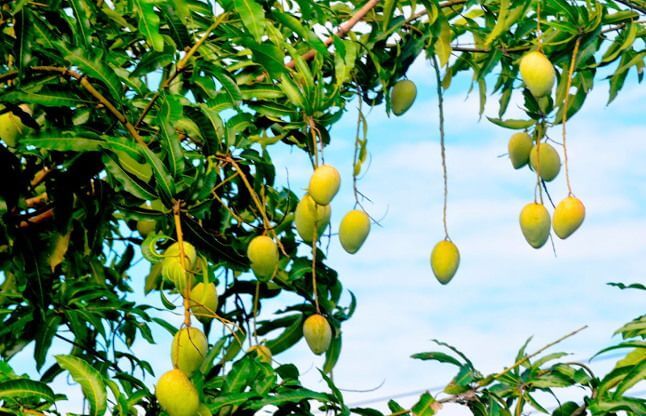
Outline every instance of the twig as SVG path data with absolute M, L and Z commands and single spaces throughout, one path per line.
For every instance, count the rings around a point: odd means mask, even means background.
M 147 148 L 147 146 L 135 128 L 119 110 L 89 82 L 85 76 L 73 70 L 64 67 L 48 66 L 35 66 L 30 68 L 31 71 L 40 72 L 52 72 L 61 74 L 63 76 L 69 76 L 79 81 L 82 87 L 87 91 L 110 111 L 137 142 L 140 146 Z
M 365 15 L 379 3 L 379 0 L 370 0 L 362 7 L 347 21 L 340 25 L 339 29 L 335 33 L 324 40 L 325 47 L 329 47 L 333 42 L 336 37 L 344 37 L 358 22 L 362 20 Z M 313 59 L 317 53 L 315 49 L 311 49 L 300 57 L 305 61 Z M 295 68 L 296 60 L 292 58 L 285 66 L 291 69 Z M 262 82 L 267 77 L 267 73 L 263 73 L 254 80 L 257 82 Z
M 210 27 L 205 32 L 178 63 L 174 73 L 161 84 L 160 91 L 168 88 L 172 81 L 185 69 L 189 59 L 194 55 L 201 45 L 205 42 L 208 37 L 222 22 L 228 15 L 228 13 L 222 13 Z M 158 90 L 153 96 L 146 106 L 135 124 L 135 128 L 138 128 L 148 113 L 152 108 L 154 104 L 161 94 Z
M 443 96 L 439 64 L 435 55 L 433 55 L 432 60 L 436 77 L 439 115 L 439 127 L 440 137 L 441 157 L 443 180 L 443 210 L 442 219 L 445 235 L 445 239 L 450 240 L 449 236 L 447 222 L 448 187 L 448 177 L 446 161 L 445 135 L 444 126 L 444 115 Z
M 26 220 L 20 222 L 19 227 L 24 229 L 29 227 L 30 225 L 39 223 L 54 217 L 54 210 L 55 209 L 51 208 L 47 210 Z
M 564 156 L 564 164 L 566 183 L 569 197 L 573 195 L 569 174 L 568 155 L 566 141 L 566 131 L 567 115 L 570 91 L 574 69 L 575 69 L 577 56 L 581 40 L 581 37 L 577 37 L 572 54 L 567 80 L 562 112 L 562 136 Z
M 191 327 L 190 308 L 190 292 L 191 288 L 190 281 L 192 277 L 187 269 L 184 248 L 184 243 L 180 215 L 181 201 L 177 200 L 175 203 L 173 209 L 175 228 L 178 242 L 181 267 L 187 276 L 190 276 L 188 282 L 185 282 L 185 288 L 183 296 L 184 316 L 184 320 L 183 324 L 187 327 Z

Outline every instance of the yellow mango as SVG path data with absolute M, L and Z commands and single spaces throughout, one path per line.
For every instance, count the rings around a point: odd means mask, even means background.
M 261 281 L 267 281 L 271 279 L 275 273 L 277 269 L 279 261 L 279 254 L 277 245 L 269 236 L 258 236 L 253 238 L 247 248 L 247 256 L 251 264 L 251 267 L 256 277 Z
M 397 116 L 404 114 L 413 104 L 416 98 L 417 90 L 415 83 L 410 80 L 405 79 L 397 82 L 391 89 L 391 108 L 393 113 Z
M 435 245 L 432 251 L 430 258 L 431 267 L 434 274 L 438 281 L 442 284 L 448 284 L 449 282 L 454 276 L 459 266 L 460 258 L 460 254 L 456 245 L 451 240 L 442 240 Z
M 320 355 L 326 352 L 330 345 L 332 338 L 332 329 L 326 318 L 319 314 L 314 314 L 306 319 L 303 325 L 303 334 L 309 347 L 315 355 Z
M 173 369 L 163 374 L 158 381 L 156 385 L 155 394 L 158 401 L 162 408 L 171 416 L 194 416 L 199 407 L 199 397 L 196 389 L 185 373 L 177 369 Z
M 298 233 L 303 240 L 307 243 L 312 243 L 315 229 L 317 240 L 323 234 L 329 223 L 331 215 L 331 205 L 319 205 L 313 200 L 309 194 L 306 194 L 297 205 L 294 217 L 294 223 Z
M 529 134 L 525 132 L 519 132 L 512 135 L 508 143 L 508 151 L 511 162 L 514 169 L 519 169 L 524 166 L 529 162 L 530 153 L 533 145 L 533 140 Z
M 342 246 L 348 253 L 353 254 L 358 251 L 365 241 L 370 231 L 371 224 L 369 216 L 363 210 L 351 210 L 345 215 L 340 224 L 339 229 L 339 239 Z
M 546 243 L 549 237 L 550 229 L 550 216 L 544 205 L 534 202 L 524 206 L 520 213 L 519 220 L 522 233 L 529 244 L 533 247 L 538 249 Z
M 176 332 L 171 345 L 171 360 L 174 367 L 179 369 L 189 375 L 200 367 L 208 350 L 208 342 L 204 333 L 200 330 L 194 327 L 185 327 Z
M 568 237 L 578 229 L 584 220 L 585 216 L 585 207 L 579 199 L 573 196 L 569 196 L 559 202 L 554 212 L 553 219 L 553 229 L 555 233 L 559 238 L 564 239 Z
M 17 144 L 17 139 L 26 132 L 27 128 L 22 122 L 19 116 L 15 115 L 10 110 L 0 115 L 0 138 L 6 143 L 8 147 L 15 147 Z M 19 107 L 27 113 L 31 114 L 31 111 L 27 105 L 23 104 Z
M 256 354 L 259 360 L 266 363 L 271 364 L 272 360 L 272 353 L 270 349 L 266 346 L 261 344 L 251 346 L 247 352 Z
M 201 321 L 207 321 L 212 318 L 218 307 L 218 298 L 217 289 L 214 283 L 206 283 L 200 282 L 193 287 L 190 293 L 191 310 L 194 316 Z
M 525 85 L 535 97 L 539 98 L 550 94 L 555 82 L 556 73 L 552 64 L 544 54 L 538 51 L 532 51 L 527 53 L 521 58 L 519 66 L 520 73 Z
M 532 147 L 530 154 L 530 163 L 533 170 L 537 172 L 542 179 L 549 182 L 556 178 L 560 172 L 561 164 L 560 156 L 554 147 L 548 143 L 541 143 Z
M 321 205 L 328 205 L 337 193 L 340 187 L 341 179 L 340 174 L 336 168 L 328 164 L 324 164 L 317 167 L 312 174 L 309 182 L 308 191 L 309 194 L 315 202 Z

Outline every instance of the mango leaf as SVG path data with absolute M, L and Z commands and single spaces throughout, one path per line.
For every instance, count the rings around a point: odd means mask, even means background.
M 529 120 L 511 119 L 503 120 L 498 118 L 488 117 L 487 118 L 489 121 L 501 127 L 512 129 L 519 130 L 527 129 L 535 124 L 535 120 Z
M 290 325 L 275 339 L 267 341 L 266 345 L 271 350 L 273 354 L 277 354 L 286 350 L 292 346 L 301 339 L 302 335 L 303 315 L 298 315 L 291 325 Z
M 70 355 L 56 355 L 55 358 L 58 363 L 63 369 L 67 370 L 75 381 L 80 384 L 84 395 L 88 401 L 90 408 L 90 416 L 101 416 L 105 414 L 107 407 L 107 395 L 106 386 L 103 380 L 103 376 L 97 370 L 84 360 L 78 357 Z
M 451 44 L 452 32 L 449 24 L 446 19 L 441 19 L 439 23 L 440 25 L 440 30 L 438 38 L 435 44 L 435 50 L 437 54 L 439 61 L 440 67 L 445 66 L 448 62 L 452 49 Z
M 18 379 L 14 380 L 9 380 L 0 383 L 0 400 L 7 400 L 25 398 L 40 398 L 52 404 L 55 400 L 55 396 L 51 388 L 44 383 L 26 379 Z
M 21 146 L 33 146 L 39 149 L 62 151 L 71 151 L 82 152 L 99 151 L 103 143 L 101 137 L 92 132 L 79 130 L 78 131 L 62 132 L 45 132 L 35 136 L 30 136 L 20 139 Z
M 11 90 L 6 93 L 1 95 L 1 100 L 11 103 L 17 104 L 26 103 L 37 104 L 49 107 L 76 107 L 84 103 L 91 103 L 72 95 L 67 92 L 44 89 L 37 92 L 23 91 L 15 89 L 17 90 Z
M 159 30 L 160 20 L 153 8 L 154 1 L 148 0 L 134 0 L 136 7 L 136 12 L 138 19 L 138 28 L 144 35 L 148 44 L 153 47 L 154 51 L 161 52 L 164 48 L 164 41 L 162 36 L 160 35 Z
M 507 15 L 509 11 L 509 0 L 501 0 L 499 10 L 498 17 L 496 23 L 494 27 L 485 40 L 485 46 L 487 47 L 502 34 L 505 28 L 505 23 L 507 19 Z
M 65 57 L 72 65 L 76 66 L 86 75 L 92 78 L 99 80 L 108 90 L 113 99 L 119 102 L 122 98 L 121 89 L 122 91 L 121 83 L 118 77 L 112 69 L 107 64 L 102 50 L 92 49 L 97 51 L 95 56 L 90 56 L 88 51 L 80 49 L 70 50 L 68 49 Z M 59 48 L 66 49 L 66 47 L 61 46 L 62 42 L 57 42 Z
M 263 35 L 264 35 L 267 23 L 266 22 L 264 12 L 261 6 L 255 0 L 233 0 L 234 7 L 240 16 L 243 24 L 252 35 L 258 43 L 260 42 Z
M 415 416 L 429 416 L 434 415 L 439 408 L 439 404 L 437 404 L 435 400 L 431 394 L 425 391 L 420 397 L 418 401 L 411 409 Z
M 48 262 L 50 266 L 51 271 L 54 272 L 55 268 L 60 264 L 61 264 L 68 249 L 71 234 L 71 230 L 64 235 L 58 234 L 57 235 L 48 258 Z
M 415 359 L 437 361 L 443 363 L 448 363 L 453 364 L 461 368 L 462 363 L 453 357 L 445 353 L 439 352 L 426 352 L 424 353 L 417 353 L 410 356 Z
M 160 98 L 161 102 L 160 109 L 157 115 L 156 120 L 160 130 L 161 142 L 167 156 L 171 175 L 176 178 L 182 173 L 185 165 L 183 151 L 181 146 L 179 137 L 174 127 L 174 123 L 182 116 L 182 107 L 178 99 L 172 95 L 163 94 Z

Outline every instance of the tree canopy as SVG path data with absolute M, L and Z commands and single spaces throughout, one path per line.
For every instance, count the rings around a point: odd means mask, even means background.
M 280 142 L 309 155 L 313 169 L 321 165 L 332 127 L 356 99 L 365 107 L 385 105 L 390 115 L 393 105 L 390 92 L 420 55 L 432 61 L 436 73 L 440 115 L 443 93 L 459 73 L 468 73 L 479 95 L 481 115 L 487 100 L 498 100 L 498 117 L 489 120 L 502 128 L 527 131 L 537 144 L 550 132 L 557 137 L 567 120 L 583 109 L 588 92 L 599 83 L 607 85 L 609 103 L 620 93 L 630 72 L 642 80 L 646 51 L 646 5 L 643 1 L 397 0 L 339 1 L 191 0 L 56 0 L 0 2 L 0 139 L 0 264 L 2 283 L 0 295 L 0 414 L 55 414 L 61 395 L 49 386 L 58 376 L 69 374 L 82 388 L 89 414 L 164 414 L 151 385 L 167 368 L 155 368 L 129 350 L 137 342 L 154 343 L 155 328 L 178 331 L 163 318 L 170 310 L 185 311 L 184 326 L 201 325 L 210 340 L 207 353 L 191 380 L 209 413 L 246 415 L 269 406 L 279 415 L 308 415 L 322 409 L 341 414 L 382 415 L 376 409 L 349 409 L 329 375 L 342 351 L 341 325 L 353 315 L 357 301 L 342 302 L 345 289 L 336 271 L 326 265 L 325 220 L 315 220 L 312 239 L 297 230 L 299 195 L 275 183 L 278 174 L 271 159 L 272 146 Z M 418 353 L 414 358 L 455 365 L 458 371 L 440 399 L 425 392 L 414 407 L 406 410 L 393 401 L 389 405 L 392 415 L 432 415 L 444 400 L 466 404 L 475 415 L 521 414 L 526 407 L 545 410 L 533 394 L 576 384 L 589 392 L 582 403 L 566 402 L 552 414 L 646 414 L 645 402 L 627 393 L 644 377 L 644 315 L 618 330 L 625 342 L 613 347 L 629 351 L 608 374 L 599 377 L 580 364 L 559 361 L 561 354 L 533 355 L 521 348 L 512 367 L 486 376 L 454 347 L 438 342 L 445 352 Z M 245 347 L 263 337 L 273 356 L 287 350 L 303 337 L 303 323 L 309 316 L 322 315 L 332 331 L 321 372 L 330 391 L 315 392 L 300 385 L 298 369 L 289 363 L 277 366 Z M 557 71 L 554 93 L 536 98 L 522 81 L 518 63 L 529 50 L 542 52 Z M 269 275 L 259 273 L 247 251 L 252 239 L 267 235 L 277 246 L 279 262 Z M 151 264 L 144 286 L 149 297 L 159 297 L 168 312 L 134 301 L 131 268 L 140 254 Z M 354 194 L 361 211 L 363 197 L 355 179 L 364 172 L 367 153 L 366 120 L 360 112 L 354 150 Z M 10 358 L 32 343 L 39 381 L 12 372 Z M 270 320 L 255 321 L 265 301 L 290 292 L 301 300 L 276 312 Z M 216 283 L 219 297 L 213 309 L 195 300 L 191 288 L 197 283 Z M 504 116 L 514 93 L 523 99 L 525 119 L 510 119 Z M 163 272 L 173 243 L 183 285 Z M 50 358 L 52 341 L 68 343 L 70 353 Z M 212 328 L 224 325 L 228 332 L 221 338 Z M 314 212 L 324 205 L 312 202 Z

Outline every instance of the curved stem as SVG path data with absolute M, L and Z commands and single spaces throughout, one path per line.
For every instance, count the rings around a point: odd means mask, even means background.
M 443 177 L 443 210 L 442 219 L 446 241 L 450 239 L 449 236 L 447 222 L 448 187 L 448 177 L 446 161 L 445 136 L 444 125 L 444 113 L 443 96 L 439 64 L 435 55 L 434 54 L 432 59 L 436 77 L 439 113 L 439 123 L 440 139 L 441 157 Z

